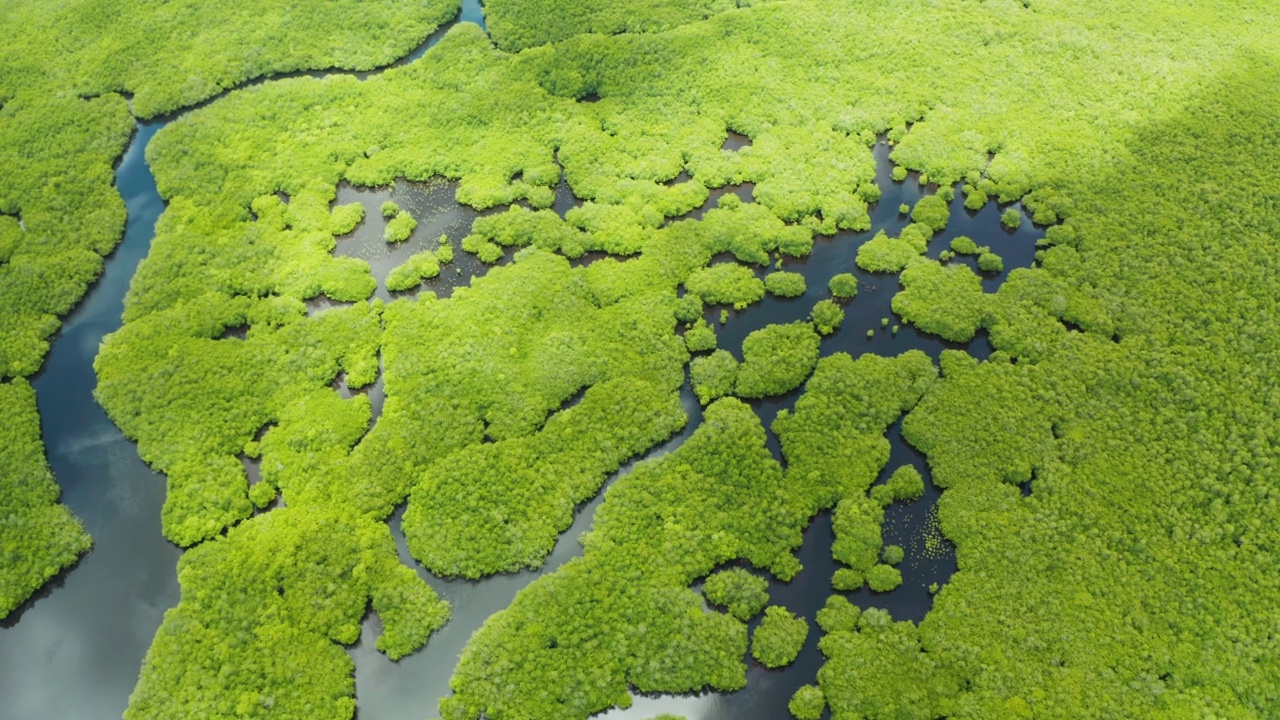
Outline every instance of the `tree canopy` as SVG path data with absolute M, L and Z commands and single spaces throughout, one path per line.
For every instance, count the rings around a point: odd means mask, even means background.
M 936 512 L 960 566 L 920 625 L 829 604 L 817 688 L 834 717 L 1261 717 L 1280 704 L 1273 640 L 1278 579 L 1273 571 L 1277 303 L 1273 173 L 1278 156 L 1280 17 L 1264 2 L 965 1 L 712 3 L 641 0 L 620 3 L 494 0 L 494 42 L 475 26 L 458 25 L 420 60 L 372 77 L 285 78 L 233 92 L 176 120 L 156 136 L 148 155 L 167 208 L 128 295 L 124 324 L 97 357 L 98 398 L 149 464 L 168 475 L 164 533 L 185 547 L 182 602 L 165 619 L 132 702 L 129 717 L 283 715 L 346 718 L 354 711 L 349 661 L 341 649 L 370 601 L 384 621 L 383 650 L 396 657 L 421 645 L 444 618 L 444 607 L 397 557 L 383 520 L 406 500 L 405 529 L 413 554 L 439 574 L 470 577 L 538 565 L 579 504 L 628 458 L 646 451 L 687 422 L 677 397 L 687 368 L 706 415 L 683 446 L 630 472 L 609 489 L 580 557 L 527 587 L 468 642 L 442 712 L 448 718 L 586 717 L 645 692 L 737 689 L 745 682 L 746 624 L 705 604 L 693 584 L 731 562 L 787 580 L 800 570 L 793 552 L 814 513 L 834 507 L 838 592 L 891 591 L 902 579 L 882 544 L 885 507 L 923 489 L 908 470 L 873 488 L 891 452 L 884 431 L 903 414 L 902 437 L 925 454 L 942 496 Z M 0 84 L 0 407 L 13 419 L 3 480 L 6 517 L 47 522 L 55 537 L 4 537 L 6 602 L 10 606 L 86 548 L 82 531 L 57 506 L 42 463 L 30 386 L 53 335 L 119 239 L 125 215 L 110 172 L 138 118 L 208 99 L 249 78 L 307 67 L 372 67 L 402 55 L 456 8 L 434 3 L 327 3 L 323 22 L 289 4 L 25 2 L 5 8 Z M 855 250 L 862 271 L 899 274 L 892 310 L 922 334 L 961 344 L 986 331 L 994 352 L 981 362 L 962 352 L 821 357 L 819 334 L 839 337 L 844 308 L 822 299 L 806 321 L 750 333 L 741 353 L 677 333 L 710 306 L 735 323 L 764 303 L 769 267 L 871 229 L 877 137 L 885 137 L 898 183 L 915 173 L 926 194 Z M 458 181 L 456 199 L 481 212 L 459 246 L 487 264 L 440 299 L 425 290 L 385 305 L 369 299 L 379 283 L 365 261 L 333 255 L 338 236 L 371 219 L 334 203 L 340 182 L 372 188 L 439 177 Z M 1005 272 L 1005 259 L 975 244 L 977 266 L 932 259 L 954 225 L 954 192 L 973 213 L 995 208 L 1010 233 L 1026 222 L 1049 227 L 1032 267 Z M 785 472 L 745 398 L 793 391 L 805 390 L 774 422 Z M 438 254 L 406 263 L 393 284 L 410 292 L 445 260 Z M 380 415 L 368 397 L 356 392 L 382 378 L 387 395 Z M 263 481 L 250 489 L 241 457 L 261 458 Z M 557 210 L 561 181 L 581 206 Z

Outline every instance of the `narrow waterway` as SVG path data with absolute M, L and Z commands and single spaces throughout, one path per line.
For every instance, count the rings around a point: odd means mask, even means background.
M 102 338 L 119 327 L 125 292 L 138 263 L 147 254 L 156 221 L 164 207 L 144 159 L 145 146 L 164 123 L 140 124 L 116 172 L 116 183 L 128 207 L 127 231 L 121 245 L 107 260 L 104 273 L 65 322 L 35 383 L 48 459 L 62 490 L 62 500 L 83 522 L 95 541 L 93 551 L 43 590 L 0 628 L 0 697 L 4 698 L 4 717 L 16 720 L 51 718 L 113 719 L 121 717 L 145 653 L 166 609 L 179 601 L 176 566 L 181 551 L 163 538 L 159 518 L 165 495 L 165 478 L 149 469 L 91 396 L 96 383 L 92 364 Z

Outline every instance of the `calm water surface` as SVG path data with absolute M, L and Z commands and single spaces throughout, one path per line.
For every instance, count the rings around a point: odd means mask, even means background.
M 130 214 L 124 244 L 108 259 L 104 275 L 65 324 L 36 383 L 48 457 L 63 491 L 63 499 L 95 538 L 94 550 L 0 626 L 0 698 L 4 698 L 6 719 L 120 718 L 145 653 L 165 611 L 180 599 L 175 570 L 181 551 L 163 538 L 159 527 L 165 479 L 149 469 L 93 399 L 93 359 L 104 336 L 119 327 L 125 291 L 139 261 L 146 255 L 163 204 L 142 155 L 146 144 L 165 123 L 141 124 L 115 175 Z M 394 663 L 375 651 L 376 618 L 366 618 L 360 640 L 348 650 L 355 663 L 360 720 L 407 720 L 433 716 L 464 643 L 489 615 L 507 606 L 521 588 L 582 552 L 577 542 L 602 500 L 600 495 L 583 505 L 542 569 L 473 581 L 441 580 L 420 569 L 405 550 L 399 511 L 389 520 L 403 559 L 454 606 L 454 617 L 424 650 Z M 895 354 L 918 348 L 935 357 L 946 347 L 963 347 L 979 358 L 990 353 L 984 334 L 965 347 L 922 335 L 905 325 L 895 335 L 880 325 L 882 317 L 897 322 L 888 305 L 898 288 L 896 277 L 866 274 L 854 266 L 857 247 L 881 228 L 894 234 L 908 223 L 897 206 L 915 203 L 924 192 L 913 178 L 898 184 L 889 179 L 888 146 L 874 148 L 883 198 L 872 209 L 873 231 L 819 239 L 810 258 L 786 261 L 783 268 L 805 274 L 810 289 L 802 298 L 765 300 L 718 323 L 719 308 L 706 315 L 717 327 L 721 346 L 738 355 L 745 335 L 768 324 L 804 319 L 815 302 L 828 296 L 827 281 L 838 272 L 853 272 L 861 282 L 859 297 L 847 305 L 844 327 L 822 343 L 822 352 Z M 335 253 L 367 259 L 379 281 L 378 298 L 392 300 L 383 283 L 387 272 L 414 252 L 433 247 L 442 233 L 456 245 L 480 213 L 453 203 L 453 183 L 401 183 L 386 189 L 339 187 L 338 203 L 362 202 L 367 218 L 350 236 L 340 239 Z M 795 665 L 771 672 L 748 660 L 748 688 L 736 693 L 638 697 L 632 709 L 607 712 L 601 717 L 635 719 L 673 712 L 693 720 L 788 717 L 786 703 L 797 686 L 813 682 L 821 662 L 816 626 Z M 925 498 L 887 509 L 884 541 L 905 547 L 904 584 L 892 593 L 876 594 L 865 589 L 848 595 L 857 605 L 886 607 L 896 619 L 921 620 L 931 605 L 930 582 L 944 583 L 956 568 L 953 552 L 925 554 L 924 544 L 939 491 L 927 482 Z M 1006 272 L 983 279 L 988 292 L 994 290 L 1012 268 L 1030 266 L 1039 232 L 1028 223 L 1014 233 L 1002 229 L 995 204 L 969 214 L 957 192 L 948 229 L 932 241 L 928 255 L 936 257 L 954 235 L 968 235 L 1004 257 Z M 823 512 L 807 529 L 800 557 L 805 569 L 790 583 L 774 583 L 771 601 L 811 619 L 831 592 L 831 516 Z M 411 239 L 397 247 L 381 242 L 380 204 L 388 198 L 411 210 L 421 223 Z M 487 269 L 467 254 L 456 252 L 456 262 L 422 287 L 443 296 Z M 881 479 L 903 464 L 912 464 L 929 477 L 923 456 L 902 441 L 897 423 L 888 431 L 893 451 Z M 682 396 L 691 421 L 684 431 L 648 455 L 654 457 L 678 447 L 696 428 L 702 413 L 687 386 Z M 793 407 L 799 392 L 752 403 L 767 427 L 780 409 Z M 478 1 L 464 2 L 460 20 L 484 23 Z M 721 193 L 733 192 L 750 201 L 752 187 L 748 185 L 713 191 L 708 208 Z M 562 214 L 576 202 L 563 184 L 555 206 Z M 413 61 L 444 34 L 443 28 L 397 65 Z M 738 149 L 751 141 L 732 135 L 725 148 Z M 769 435 L 770 448 L 777 454 L 777 439 Z M 380 396 L 381 383 L 368 391 Z
M 35 384 L 49 461 L 62 490 L 62 498 L 94 538 L 94 548 L 80 563 L 43 590 L 0 630 L 0 694 L 5 706 L 3 716 L 14 720 L 32 718 L 120 718 L 145 653 L 165 611 L 180 599 L 175 568 L 181 551 L 163 538 L 159 522 L 166 481 L 139 460 L 135 446 L 124 438 L 91 396 L 97 382 L 91 365 L 103 336 L 119 327 L 125 291 L 137 265 L 148 250 L 155 222 L 164 207 L 143 157 L 145 145 L 163 124 L 141 124 L 117 171 L 115 179 L 129 210 L 124 242 L 108 260 L 102 277 L 65 323 Z

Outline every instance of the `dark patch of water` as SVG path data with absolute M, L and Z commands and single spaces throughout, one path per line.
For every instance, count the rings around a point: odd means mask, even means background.
M 458 183 L 439 179 L 425 182 L 399 181 L 388 188 L 359 188 L 344 182 L 338 187 L 335 205 L 358 203 L 365 207 L 365 217 L 351 233 L 337 238 L 334 255 L 358 258 L 367 262 L 378 285 L 374 295 L 386 302 L 426 290 L 442 298 L 450 296 L 456 287 L 469 285 L 472 279 L 484 275 L 492 266 L 481 263 L 475 256 L 460 250 L 461 240 L 468 234 L 475 219 L 482 216 L 505 211 L 506 207 L 478 211 L 455 201 Z M 420 251 L 438 249 L 442 235 L 454 247 L 454 261 L 442 266 L 439 276 L 425 281 L 415 290 L 393 293 L 387 290 L 386 279 L 391 271 Z M 410 212 L 419 223 L 409 238 L 401 243 L 387 243 L 383 235 L 387 222 L 381 212 L 382 203 L 394 201 L 401 209 Z M 510 254 L 506 254 L 495 265 L 509 263 Z
M 305 301 L 306 311 L 308 316 L 313 316 L 328 310 L 343 307 L 349 307 L 355 303 L 335 300 L 324 295 L 319 295 Z
M 717 207 L 721 197 L 730 194 L 735 194 L 746 204 L 754 201 L 754 191 L 755 183 L 747 182 L 736 185 L 728 185 L 717 188 L 710 189 L 706 200 L 701 207 L 696 208 L 685 215 L 680 217 L 667 219 L 666 224 L 687 219 L 701 219 L 706 212 Z
M 578 198 L 572 191 L 562 171 L 560 180 L 555 189 L 555 197 L 552 208 L 561 218 L 564 218 L 570 210 L 582 206 L 584 201 Z
M 752 140 L 745 135 L 732 131 L 728 131 L 726 139 L 723 144 L 721 149 L 723 150 L 736 152 L 742 148 L 752 146 Z

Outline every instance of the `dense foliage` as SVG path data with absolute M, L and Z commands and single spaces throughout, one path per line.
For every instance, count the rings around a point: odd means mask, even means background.
M 911 219 L 916 223 L 926 226 L 934 232 L 939 232 L 946 228 L 950 214 L 947 202 L 939 195 L 933 194 L 921 198 L 911 212 Z
M 929 259 L 917 258 L 910 261 L 900 275 L 903 291 L 894 296 L 891 309 L 905 321 L 915 325 L 922 330 L 952 341 L 963 342 L 970 340 L 982 325 L 986 316 L 987 297 L 983 291 L 981 280 L 966 264 L 941 264 Z
M 820 629 L 825 633 L 832 633 L 840 631 L 851 631 L 855 629 L 861 613 L 860 609 L 854 605 L 843 595 L 831 595 L 827 599 L 823 608 L 818 611 L 815 619 Z
M 834 709 L 911 699 L 920 717 L 1265 716 L 1275 707 L 1280 680 L 1269 661 L 1276 579 L 1269 569 L 1276 421 L 1268 403 L 1276 313 L 1270 250 L 1280 232 L 1258 173 L 1277 162 L 1275 114 L 1280 107 L 1275 62 L 1251 59 L 1187 102 L 1186 111 L 1142 129 L 1130 143 L 1131 160 L 1074 194 L 1082 208 L 1036 270 L 1022 271 L 994 297 L 991 338 L 1000 353 L 981 365 L 957 355 L 943 355 L 944 380 L 903 423 L 904 436 L 927 453 L 937 482 L 947 488 L 938 507 L 942 530 L 956 542 L 961 570 L 944 586 L 919 632 L 897 623 L 877 631 L 900 639 L 901 655 L 857 649 L 851 636 L 833 644 L 823 686 Z M 882 677 L 920 680 L 883 694 L 875 687 L 848 687 L 848 664 L 888 661 Z M 1207 206 L 1189 177 L 1233 178 Z M 1032 481 L 1027 498 L 1017 485 Z
M 751 646 L 752 656 L 767 668 L 780 668 L 794 661 L 802 648 L 809 631 L 809 623 L 803 618 L 797 617 L 785 608 L 778 606 L 766 607 L 764 618 L 752 633 Z
M 758 614 L 767 604 L 769 599 L 767 580 L 742 568 L 734 568 L 711 574 L 704 583 L 703 594 L 710 602 L 728 609 L 733 616 L 744 622 Z
M 805 685 L 798 689 L 793 695 L 788 705 L 788 709 L 797 720 L 819 720 L 826 706 L 825 698 L 820 688 L 813 685 Z
M 845 624 L 827 629 L 818 646 L 827 659 L 817 675 L 823 696 L 834 717 L 876 718 L 912 720 L 931 720 L 947 716 L 948 701 L 961 692 L 959 679 L 955 673 L 939 661 L 935 653 L 923 652 L 916 624 L 906 621 L 894 623 L 887 612 L 873 607 L 858 615 L 855 607 L 856 628 Z M 988 717 L 1018 717 L 1009 713 L 999 712 Z
M 840 273 L 833 276 L 828 284 L 829 290 L 834 297 L 840 299 L 852 299 L 858 294 L 858 282 L 855 276 L 850 273 Z
M 0 447 L 5 448 L 0 458 L 0 569 L 0 618 L 7 615 L 38 588 L 90 548 L 91 540 L 78 520 L 62 505 L 57 503 L 59 491 L 45 460 L 33 390 L 24 379 L 0 383 L 0 408 L 7 412 L 0 428 Z
M 889 455 L 885 428 L 916 402 L 935 377 L 935 369 L 922 353 L 911 353 L 895 359 L 867 356 L 855 360 L 841 353 L 821 361 L 793 413 L 782 413 L 774 425 L 790 466 L 785 476 L 764 445 L 764 432 L 751 408 L 732 398 L 711 403 L 694 435 L 671 454 L 642 463 L 608 490 L 591 531 L 583 537 L 584 555 L 523 589 L 509 608 L 492 616 L 469 642 L 451 684 L 456 694 L 440 703 L 445 718 L 586 717 L 611 705 L 629 706 L 628 683 L 642 691 L 686 692 L 708 686 L 725 690 L 740 688 L 745 679 L 746 627 L 731 615 L 705 611 L 691 584 L 722 563 L 741 559 L 786 581 L 801 569 L 790 551 L 800 545 L 802 529 L 814 512 L 848 493 L 867 490 Z
M 707 407 L 704 421 L 689 440 L 667 456 L 644 462 L 609 488 L 590 532 L 582 538 L 585 554 L 523 589 L 508 608 L 491 616 L 466 646 L 451 684 L 455 694 L 440 703 L 444 718 L 583 717 L 611 706 L 630 704 L 629 686 L 645 692 L 683 692 L 710 686 L 723 690 L 739 689 L 745 682 L 746 626 L 731 615 L 704 611 L 702 598 L 689 585 L 721 563 L 740 558 L 789 579 L 799 567 L 789 550 L 800 544 L 800 527 L 787 513 L 786 487 L 780 467 L 764 446 L 764 430 L 749 406 L 727 398 Z
M 407 240 L 417 226 L 417 221 L 410 212 L 400 209 L 388 222 L 384 231 L 384 238 L 389 243 L 398 243 Z
M 619 481 L 603 504 L 584 556 L 527 588 L 471 640 L 444 710 L 449 717 L 580 717 L 629 700 L 628 691 L 740 687 L 747 636 L 740 620 L 705 608 L 690 585 L 721 563 L 743 559 L 784 579 L 798 570 L 790 553 L 812 513 L 836 506 L 838 589 L 893 586 L 879 533 L 885 503 L 918 494 L 912 477 L 867 493 L 889 453 L 883 430 L 905 411 L 904 437 L 925 452 L 944 494 L 938 513 L 961 566 L 919 628 L 872 609 L 823 638 L 822 694 L 835 717 L 1264 717 L 1276 704 L 1274 540 L 1275 224 L 1270 172 L 1277 164 L 1277 16 L 1266 3 L 797 1 L 738 8 L 689 2 L 583 3 L 553 21 L 562 3 L 497 3 L 493 11 L 499 51 L 475 27 L 458 27 L 421 61 L 371 79 L 288 80 L 233 94 L 176 122 L 156 139 L 151 158 L 169 207 L 130 293 L 126 327 L 108 341 L 99 360 L 100 398 L 148 461 L 171 476 L 165 531 L 184 545 L 228 534 L 190 553 L 183 586 L 235 570 L 220 554 L 263 533 L 262 544 L 285 543 L 290 514 L 331 517 L 333 526 L 367 528 L 412 494 L 405 524 L 416 554 L 445 573 L 476 574 L 537 563 L 575 499 L 591 494 L 609 469 L 681 424 L 672 401 L 689 350 L 674 331 L 707 303 L 745 307 L 764 296 L 757 269 L 810 251 L 815 233 L 868 229 L 874 165 L 867 147 L 887 132 L 899 182 L 912 170 L 941 189 L 919 201 L 898 237 L 879 233 L 857 251 L 864 271 L 903 273 L 893 310 L 921 331 L 963 343 L 985 328 L 996 351 L 988 363 L 946 352 L 941 382 L 925 355 L 822 359 L 795 407 L 774 422 L 788 465 L 780 471 L 749 408 L 730 398 L 709 406 L 705 423 L 681 449 Z M 125 101 L 66 79 L 17 91 L 9 66 L 32 69 L 62 46 L 16 42 L 0 86 L 0 153 L 12 171 L 0 184 L 0 246 L 5 253 L 3 363 L 15 377 L 33 373 L 47 339 L 117 238 L 122 216 L 108 173 L 130 127 Z M 330 255 L 353 213 L 330 207 L 340 180 L 370 187 L 440 175 L 459 180 L 458 199 L 479 209 L 526 202 L 478 221 L 462 247 L 490 264 L 533 246 L 446 301 L 429 297 L 307 314 L 304 299 L 366 300 L 377 284 L 362 261 Z M 1037 268 L 1016 270 L 993 296 L 968 266 L 921 257 L 946 222 L 950 185 L 963 179 L 966 206 L 1021 200 L 1033 221 L 1050 227 Z M 174 669 L 217 642 L 187 645 L 185 627 L 244 629 L 231 595 L 185 596 L 153 650 L 134 712 L 151 712 L 166 694 L 195 715 L 250 714 L 265 698 L 226 694 L 253 684 Z M 293 654 L 314 660 L 315 673 L 279 697 L 318 716 L 351 714 L 349 677 L 336 653 L 350 626 L 316 628 L 291 605 L 279 656 L 265 639 L 237 647 L 272 690 Z M 752 358 L 739 369 L 728 349 L 701 361 L 704 402 L 735 387 Z M 351 389 L 377 377 L 380 350 L 389 399 L 374 428 L 367 398 L 342 399 L 328 387 L 341 373 Z M 750 203 L 730 193 L 697 219 L 678 219 L 706 202 L 709 189 L 754 182 Z M 585 203 L 562 218 L 548 210 L 562 176 Z M 261 455 L 265 482 L 250 492 L 236 455 Z M 823 300 L 811 315 L 823 335 L 839 327 L 841 307 Z M 74 65 L 114 76 L 137 53 L 118 52 L 109 63 Z M 365 550 L 362 532 L 345 532 L 330 556 Z M 556 458 L 545 481 L 505 470 Z M 290 508 L 243 521 L 279 489 Z M 198 59 L 145 77 L 188 79 Z M 617 256 L 574 268 L 566 261 L 594 250 Z M 748 147 L 721 149 L 730 128 L 752 139 Z M 366 586 L 339 593 L 344 614 Z M 1011 230 L 1024 220 L 1012 205 L 1002 215 Z M 50 146 L 37 164 L 23 153 Z M 220 337 L 247 325 L 245 340 Z
M 12 0 L 0 12 L 0 161 L 7 170 L 0 179 L 0 381 L 31 376 L 40 368 L 54 332 L 103 269 L 103 259 L 122 239 L 126 210 L 113 186 L 112 164 L 119 158 L 135 125 L 133 117 L 153 117 L 205 99 L 252 78 L 288 71 L 337 67 L 366 70 L 401 57 L 458 10 L 456 1 L 417 2 L 335 0 L 301 8 L 286 0 L 267 0 L 250 8 L 231 2 L 188 0 L 145 4 L 128 0 Z M 62 509 L 52 509 L 57 494 L 43 494 L 42 504 L 27 494 L 35 478 L 49 475 L 41 452 L 29 453 L 30 437 L 12 457 L 24 459 L 25 465 L 11 464 L 0 478 L 0 495 L 21 494 L 28 500 L 14 505 L 7 531 L 36 525 L 49 548 L 0 559 L 0 616 L 89 546 L 83 531 Z M 0 415 L 22 419 L 13 431 L 28 434 L 35 405 L 30 393 L 6 392 L 0 399 Z
M 919 499 L 924 493 L 924 481 L 921 473 L 914 467 L 907 464 L 896 469 L 892 475 L 882 484 L 873 487 L 869 496 L 880 505 L 885 506 L 895 501 L 907 501 Z
M 757 278 L 751 269 L 734 263 L 720 263 L 694 272 L 685 283 L 688 291 L 700 297 L 707 303 L 733 305 L 738 310 L 763 298 L 766 287 L 764 282 Z
M 436 574 L 473 577 L 539 565 L 554 545 L 557 536 L 571 525 L 574 506 L 596 495 L 606 476 L 630 457 L 653 446 L 684 425 L 686 418 L 677 394 L 637 379 L 627 378 L 601 383 L 588 390 L 579 404 L 554 416 L 536 435 L 474 445 L 429 466 L 416 490 L 404 522 L 412 553 Z
M 627 32 L 659 32 L 675 26 L 700 20 L 719 12 L 752 4 L 751 0 L 628 0 L 624 2 L 604 2 L 600 0 L 589 0 L 582 2 L 565 2 L 561 0 L 491 0 L 485 6 L 495 42 L 504 49 L 513 51 L 558 41 L 584 33 L 593 33 L 609 35 Z
M 690 382 L 701 404 L 705 405 L 717 399 L 733 394 L 740 363 L 726 350 L 720 349 L 707 356 L 694 358 L 690 364 Z
M 387 289 L 393 292 L 409 290 L 420 285 L 422 281 L 437 277 L 440 273 L 442 265 L 452 260 L 452 253 L 449 246 L 445 245 L 442 251 L 425 250 L 412 255 L 401 265 L 391 270 L 387 275 L 386 284 Z
M 764 280 L 766 291 L 774 296 L 788 298 L 802 296 L 806 290 L 806 283 L 804 275 L 796 272 L 776 271 L 766 275 Z
M 810 374 L 818 361 L 820 338 L 810 322 L 801 321 L 784 325 L 774 324 L 752 332 L 745 339 L 742 346 L 743 362 L 737 369 L 735 391 L 739 397 L 756 398 L 783 394 L 799 387 Z
M 837 304 L 830 300 L 821 300 L 815 304 L 811 312 L 811 319 L 816 330 L 822 335 L 829 335 L 836 331 L 842 324 L 844 319 L 844 310 Z
M 382 523 L 321 510 L 277 509 L 185 554 L 178 568 L 184 599 L 167 614 L 148 654 L 125 718 L 224 717 L 284 716 L 347 720 L 354 712 L 352 660 L 336 643 L 355 643 L 366 607 L 371 603 L 383 623 L 377 647 L 394 659 L 415 650 L 448 619 L 449 608 L 412 570 L 399 562 L 389 529 Z
M 882 230 L 858 248 L 856 261 L 859 267 L 870 272 L 900 272 L 913 259 L 925 253 L 930 235 L 929 229 L 913 224 L 904 229 L 898 236 L 890 237 Z
M 686 347 L 691 353 L 704 352 L 716 349 L 718 342 L 716 332 L 713 326 L 708 323 L 699 321 L 692 327 L 685 331 L 684 338 Z

